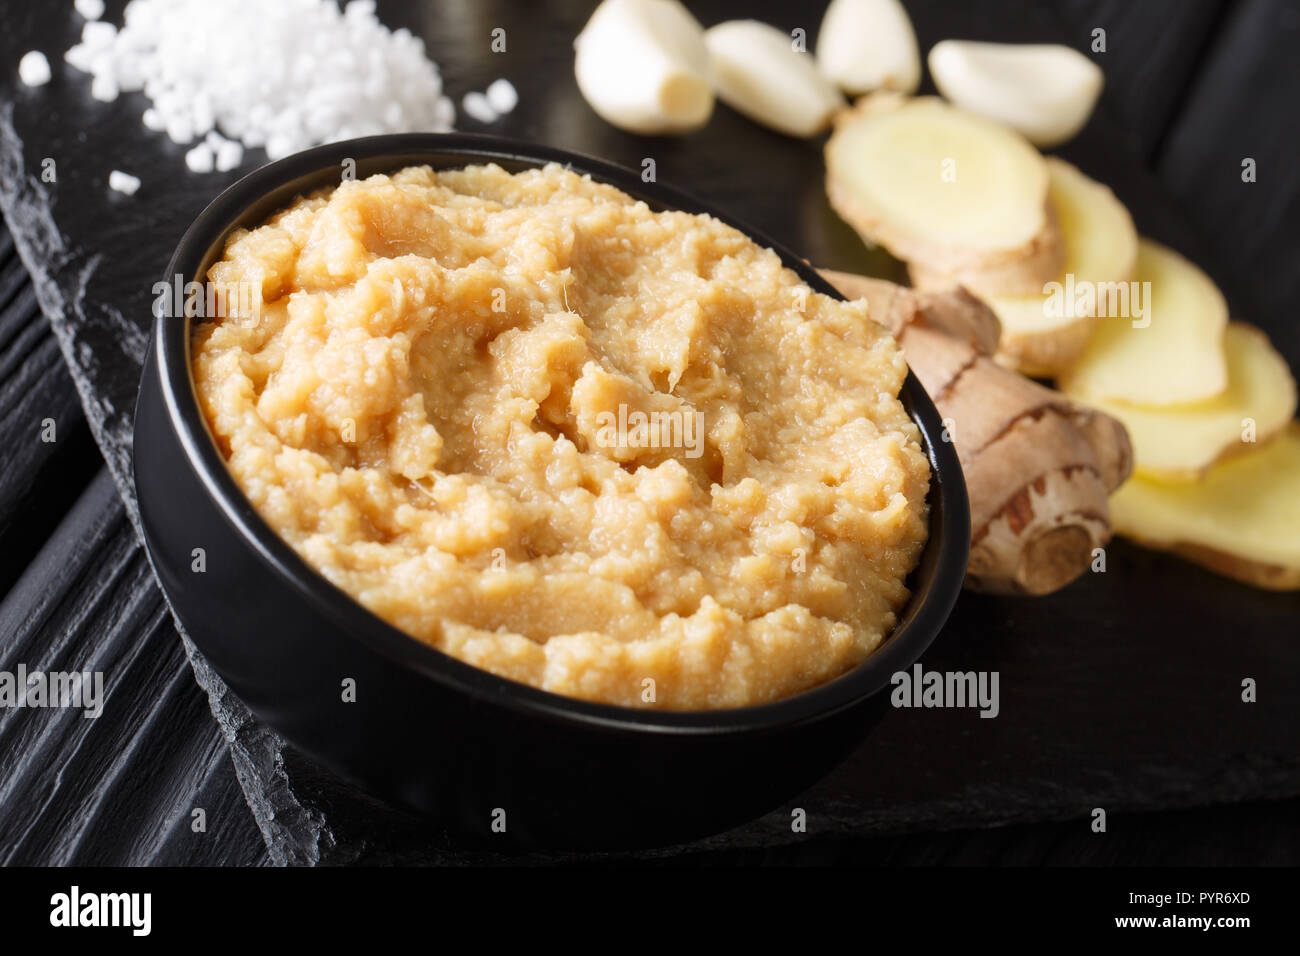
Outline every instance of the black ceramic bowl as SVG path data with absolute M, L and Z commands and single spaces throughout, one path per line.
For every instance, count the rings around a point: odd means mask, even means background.
M 317 761 L 401 805 L 426 812 L 462 838 L 482 837 L 497 846 L 633 847 L 679 842 L 745 822 L 807 788 L 858 745 L 884 710 L 890 676 L 914 663 L 941 629 L 959 592 L 969 549 L 969 514 L 962 474 L 952 445 L 940 440 L 940 417 L 918 381 L 909 374 L 901 396 L 919 427 L 932 469 L 929 540 L 910 582 L 912 597 L 887 641 L 857 669 L 825 685 L 780 702 L 741 709 L 695 713 L 643 711 L 571 700 L 504 679 L 451 658 L 386 624 L 313 571 L 262 521 L 230 476 L 197 405 L 190 368 L 190 321 L 158 316 L 135 412 L 134 476 L 147 546 L 171 605 L 209 662 L 256 715 Z M 711 214 L 773 249 L 812 289 L 837 294 L 808 265 L 779 245 L 682 192 L 641 180 L 639 174 L 586 156 L 489 137 L 452 134 L 409 134 L 368 138 L 315 148 L 258 169 L 218 196 L 185 233 L 163 277 L 202 281 L 233 228 L 257 225 L 301 194 L 339 181 L 345 160 L 353 160 L 358 178 L 419 163 L 440 169 L 490 161 L 514 171 L 556 160 L 657 206 Z M 356 680 L 356 702 L 341 699 L 344 678 Z M 206 569 L 195 572 L 195 548 L 203 548 Z M 505 835 L 492 830 L 504 809 Z

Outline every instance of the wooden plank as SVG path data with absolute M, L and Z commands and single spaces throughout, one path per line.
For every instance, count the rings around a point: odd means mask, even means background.
M 0 605 L 0 667 L 10 669 L 19 659 L 35 668 L 50 656 L 98 653 L 115 643 L 170 664 L 174 674 L 164 697 L 154 696 L 152 671 L 127 670 L 113 699 L 125 722 L 30 711 L 13 723 L 0 721 L 0 752 L 18 754 L 1 762 L 0 790 L 18 800 L 23 813 L 0 817 L 0 859 L 32 863 L 250 863 L 264 859 L 264 850 L 230 763 L 228 749 L 190 675 L 155 586 L 85 422 L 73 383 L 8 231 L 0 227 L 0 594 L 5 594 L 26 570 L 24 581 Z M 132 565 L 128 585 L 101 590 L 101 580 L 80 572 L 102 560 L 110 568 Z M 77 609 L 138 605 L 154 608 L 145 621 L 129 615 L 105 625 L 103 613 L 68 613 Z M 193 806 L 209 808 L 207 831 L 195 832 L 178 799 L 187 787 L 193 791 Z M 56 788 L 40 791 L 49 778 L 32 772 L 33 760 L 55 774 Z M 53 420 L 53 441 L 41 441 L 46 418 Z M 83 495 L 98 473 L 101 481 Z
M 266 851 L 233 774 L 226 745 L 192 676 L 166 609 L 110 477 L 103 468 L 0 607 L 0 670 L 85 671 L 103 673 L 105 697 L 102 716 L 92 720 L 76 709 L 7 708 L 0 712 L 0 749 L 6 756 L 0 787 L 0 864 L 134 865 L 155 862 L 249 865 L 263 861 Z M 206 833 L 194 833 L 190 825 L 195 807 L 206 811 Z
M 62 514 L 98 467 L 98 459 L 73 385 L 48 323 L 37 306 L 34 291 L 7 230 L 0 228 L 0 434 L 5 438 L 0 443 L 0 596 L 11 586 Z

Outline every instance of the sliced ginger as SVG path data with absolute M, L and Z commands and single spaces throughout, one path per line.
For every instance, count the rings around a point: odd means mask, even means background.
M 1038 294 L 1044 282 L 1057 278 L 1064 260 L 1064 248 L 1048 205 L 1048 167 L 1039 153 L 1019 133 L 931 97 L 912 99 L 892 93 L 875 93 L 839 115 L 826 149 L 828 195 L 834 208 L 870 243 L 883 245 L 892 255 L 961 281 L 977 293 Z M 966 282 L 967 274 L 979 276 L 979 283 Z
M 1137 262 L 1138 234 L 1128 210 L 1109 189 L 1060 159 L 1049 158 L 1050 181 L 1049 196 L 1065 245 L 1065 266 L 1056 282 L 1060 287 L 1034 297 L 986 297 L 1003 326 L 999 357 L 1027 375 L 1054 376 L 1078 359 L 1093 335 L 1098 315 L 1108 315 L 1118 304 L 1114 283 L 1130 281 Z M 1071 300 L 1065 294 L 1072 286 L 1076 293 Z M 1092 295 L 1078 294 L 1085 289 L 1091 289 Z
M 1225 339 L 1229 384 L 1225 393 L 1201 402 L 1158 408 L 1102 400 L 1095 405 L 1122 421 L 1133 441 L 1136 473 L 1166 480 L 1195 480 L 1220 457 L 1255 448 L 1249 442 L 1265 442 L 1284 428 L 1297 412 L 1297 386 L 1284 359 L 1278 354 L 1262 331 L 1245 323 L 1232 322 L 1226 330 Z
M 1231 457 L 1212 467 L 1199 482 L 1164 482 L 1133 476 L 1110 499 L 1112 522 L 1119 533 L 1153 547 L 1178 553 L 1219 573 L 1262 587 L 1281 590 L 1300 589 L 1300 423 L 1291 423 L 1277 438 L 1244 454 Z
M 1098 316 L 1108 314 L 1120 305 L 1116 283 L 1131 280 L 1137 259 L 1138 237 L 1131 215 L 1109 188 L 1088 177 L 1071 164 L 1049 156 L 1049 200 L 1064 242 L 1065 262 L 1061 273 L 1034 296 L 982 295 L 1001 321 L 1002 331 L 998 360 L 1027 375 L 1050 377 L 1063 371 L 1079 358 L 1093 336 Z M 952 285 L 952 279 L 915 265 L 911 271 L 915 286 L 930 289 Z
M 990 360 L 997 341 L 997 320 L 984 304 L 961 288 L 935 293 L 902 288 L 882 280 L 826 271 L 822 274 L 847 296 L 867 300 L 870 318 L 888 327 L 900 343 L 910 367 L 935 401 L 960 458 L 970 501 L 972 541 L 965 584 L 973 589 L 1000 593 L 1047 594 L 1064 586 L 1088 569 L 1096 551 L 1110 539 L 1107 495 L 1124 481 L 1131 469 L 1131 449 L 1123 426 L 1106 414 L 1080 406 Z
M 1151 406 L 1165 406 L 1207 400 L 1223 393 L 1229 384 L 1223 339 L 1229 314 L 1222 294 L 1206 274 L 1182 256 L 1149 239 L 1140 240 L 1135 280 L 1141 292 L 1137 305 L 1130 296 L 1128 313 L 1104 318 L 1077 363 L 1058 379 L 1062 390 L 1073 397 L 1088 402 L 1116 401 Z

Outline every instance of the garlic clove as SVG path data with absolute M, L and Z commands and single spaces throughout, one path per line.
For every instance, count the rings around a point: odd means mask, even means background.
M 752 20 L 735 20 L 718 24 L 705 32 L 705 41 L 710 56 L 715 90 L 724 102 L 755 121 L 792 136 L 805 137 L 814 135 L 826 128 L 833 113 L 845 104 L 840 94 L 818 70 L 814 59 L 809 54 L 795 50 L 792 36 L 775 27 Z
M 603 0 L 575 41 L 575 75 L 580 91 L 598 115 L 610 123 L 631 132 L 648 135 L 686 132 L 704 126 L 711 114 L 714 100 L 702 27 L 678 0 Z
M 913 94 L 920 85 L 921 65 L 917 42 L 910 19 L 899 0 L 832 0 L 822 20 L 816 48 L 816 59 L 823 74 L 847 93 L 856 95 L 880 89 Z
M 1039 147 L 1052 147 L 1072 138 L 1088 121 L 1104 84 L 1104 74 L 1098 66 L 1082 53 L 1062 45 L 1023 45 L 947 40 L 934 45 L 928 57 L 929 69 L 940 92 L 953 104 L 1011 126 Z

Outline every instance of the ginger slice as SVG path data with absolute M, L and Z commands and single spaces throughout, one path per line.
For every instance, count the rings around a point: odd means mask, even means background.
M 1196 265 L 1166 247 L 1145 238 L 1140 241 L 1134 283 L 1138 296 L 1130 296 L 1129 307 L 1111 310 L 1130 313 L 1103 318 L 1082 356 L 1058 380 L 1063 392 L 1092 403 L 1107 400 L 1154 406 L 1165 406 L 1205 400 L 1222 394 L 1229 385 L 1223 340 L 1228 320 L 1227 304 L 1217 287 Z
M 1214 571 L 1255 586 L 1278 590 L 1300 589 L 1300 423 L 1292 422 L 1279 436 L 1252 451 L 1222 460 L 1196 482 L 1164 482 L 1133 476 L 1111 498 L 1111 519 L 1119 533 L 1145 545 L 1179 554 Z
M 1297 386 L 1286 363 L 1259 329 L 1243 322 L 1231 322 L 1225 335 L 1229 385 L 1223 394 L 1201 402 L 1161 408 L 1137 406 L 1122 402 L 1100 401 L 1095 405 L 1125 423 L 1134 444 L 1135 471 L 1143 476 L 1167 480 L 1195 480 L 1223 456 L 1254 450 L 1253 442 L 1266 442 L 1282 430 L 1295 415 L 1297 404 Z
M 1118 285 L 1132 279 L 1137 257 L 1138 235 L 1128 210 L 1105 185 L 1096 182 L 1065 161 L 1047 157 L 1050 178 L 1049 199 L 1064 241 L 1065 261 L 1062 273 L 1033 296 L 982 296 L 1001 321 L 1002 331 L 999 359 L 1004 364 L 1029 376 L 1052 377 L 1068 368 L 1085 350 L 1095 330 L 1098 316 L 1123 311 L 1131 290 Z M 917 288 L 939 288 L 953 284 L 952 279 L 915 265 L 910 273 Z
M 996 346 L 996 320 L 987 307 L 961 289 L 935 293 L 906 289 L 881 280 L 823 270 L 822 274 L 847 296 L 866 299 L 870 317 L 893 332 L 912 370 L 935 402 L 945 423 L 945 440 L 954 441 L 966 480 L 971 507 L 972 546 L 965 583 L 972 589 L 1011 594 L 1044 594 L 1059 589 L 1089 569 L 1095 552 L 1111 538 L 1107 494 L 1126 480 L 1131 467 L 1131 450 L 1123 426 L 1108 415 L 1084 407 L 995 363 L 988 356 Z
M 836 116 L 834 132 L 825 146 L 828 196 L 834 208 L 869 243 L 882 245 L 894 256 L 950 277 L 979 294 L 1032 295 L 1061 273 L 1065 250 L 1048 203 L 1048 167 L 1039 153 L 1014 131 L 930 97 L 912 99 L 884 91 L 867 96 Z
M 1103 547 L 1110 537 L 1107 495 L 1129 475 L 1132 453 L 1123 427 L 1108 415 L 1075 405 L 1069 399 L 1007 369 L 930 326 L 913 324 L 900 339 L 906 359 L 936 403 L 963 467 L 971 506 L 972 543 L 966 584 L 973 589 L 1000 593 L 1043 594 L 1057 590 L 1089 569 L 1096 548 Z

